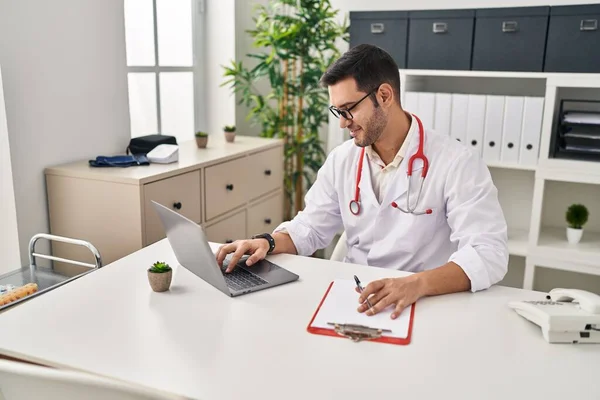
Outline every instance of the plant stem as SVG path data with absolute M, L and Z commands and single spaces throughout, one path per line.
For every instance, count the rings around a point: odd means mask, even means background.
M 301 145 L 303 138 L 303 125 L 302 121 L 303 101 L 303 85 L 302 78 L 304 71 L 304 64 L 300 58 L 300 75 L 299 93 L 297 94 L 298 104 L 297 126 L 298 128 L 296 141 L 299 145 L 296 157 L 296 171 L 301 172 L 296 182 L 295 195 L 296 212 L 303 210 L 303 183 L 304 177 L 302 173 L 304 169 L 303 162 L 303 153 Z

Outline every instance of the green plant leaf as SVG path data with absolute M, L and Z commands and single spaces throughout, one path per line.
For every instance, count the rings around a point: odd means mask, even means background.
M 260 126 L 262 137 L 277 137 L 285 139 L 284 155 L 286 165 L 292 164 L 292 169 L 285 169 L 284 184 L 286 198 L 293 210 L 301 209 L 302 205 L 295 204 L 296 183 L 302 179 L 302 190 L 306 191 L 311 185 L 326 156 L 318 131 L 328 122 L 328 94 L 326 89 L 321 87 L 319 81 L 323 73 L 332 62 L 339 57 L 338 43 L 349 39 L 349 26 L 345 15 L 342 24 L 338 23 L 338 10 L 333 9 L 330 0 L 272 0 L 264 4 L 258 4 L 253 7 L 254 28 L 246 31 L 252 39 L 252 44 L 256 51 L 246 55 L 253 63 L 251 67 L 239 62 L 232 61 L 223 68 L 224 81 L 221 86 L 228 86 L 236 98 L 237 103 L 247 108 L 246 119 L 253 125 Z M 297 157 L 302 159 L 302 170 L 297 170 Z M 265 85 L 271 89 L 265 90 Z

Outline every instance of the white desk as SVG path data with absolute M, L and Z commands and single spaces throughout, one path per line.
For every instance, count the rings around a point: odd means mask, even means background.
M 528 322 L 506 306 L 508 300 L 544 298 L 542 293 L 499 287 L 475 294 L 464 293 L 424 299 L 417 303 L 411 345 L 403 346 L 366 342 L 354 343 L 346 339 L 309 334 L 306 327 L 331 280 L 351 277 L 355 272 L 364 282 L 392 272 L 384 270 L 287 255 L 273 256 L 271 260 L 300 275 L 300 280 L 294 283 L 236 298 L 227 297 L 181 267 L 176 268 L 171 292 L 153 293 L 147 283 L 146 270 L 153 261 L 162 260 L 177 265 L 168 242 L 163 240 L 67 285 L 0 314 L 0 354 L 60 367 L 83 370 L 201 399 L 383 399 L 398 395 L 405 399 L 538 399 L 593 398 L 597 393 L 597 367 L 600 363 L 600 345 L 550 345 L 543 340 L 539 328 Z

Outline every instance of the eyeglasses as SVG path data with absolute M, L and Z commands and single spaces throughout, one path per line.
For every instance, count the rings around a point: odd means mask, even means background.
M 378 89 L 375 89 L 366 94 L 366 95 L 349 108 L 345 109 L 340 109 L 334 106 L 333 105 L 329 107 L 330 112 L 337 118 L 339 119 L 341 115 L 344 119 L 353 119 L 353 116 L 350 111 L 354 108 L 370 95 Z

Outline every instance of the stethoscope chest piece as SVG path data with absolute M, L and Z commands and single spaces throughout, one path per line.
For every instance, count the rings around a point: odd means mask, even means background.
M 360 205 L 358 201 L 354 200 L 351 200 L 349 206 L 350 210 L 353 215 L 358 215 L 360 212 Z

